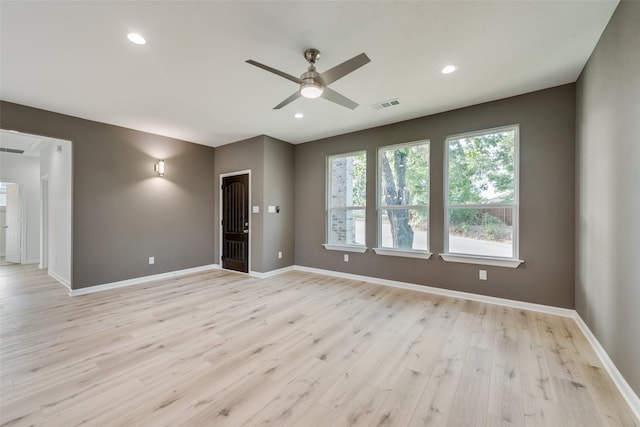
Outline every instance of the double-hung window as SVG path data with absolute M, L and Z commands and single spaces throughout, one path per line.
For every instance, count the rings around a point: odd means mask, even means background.
M 377 254 L 421 258 L 430 258 L 428 233 L 429 213 L 429 141 L 415 142 L 383 147 L 378 150 L 378 247 L 374 249 Z
M 445 141 L 445 253 L 441 255 L 445 261 L 464 262 L 517 268 L 522 261 L 518 260 L 518 211 L 519 127 L 515 125 L 448 137 Z
M 347 251 L 366 252 L 365 239 L 366 175 L 366 151 L 357 152 L 327 157 L 327 233 L 325 249 Z

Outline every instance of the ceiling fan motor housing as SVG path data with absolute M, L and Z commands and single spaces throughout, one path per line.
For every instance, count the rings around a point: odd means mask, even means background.
M 311 83 L 315 82 L 323 87 L 324 85 L 321 78 L 320 77 L 320 73 L 318 73 L 315 69 L 315 67 L 311 66 L 309 70 L 300 76 L 300 80 L 304 83 Z
M 303 78 L 302 77 L 299 91 L 300 95 L 306 98 L 317 98 L 321 96 L 324 91 L 324 85 L 320 82 L 311 77 Z
M 321 96 L 324 90 L 324 84 L 320 76 L 320 73 L 317 72 L 313 63 L 310 60 L 310 65 L 308 71 L 304 73 L 300 76 L 301 83 L 300 84 L 300 93 L 303 97 L 310 98 L 316 98 Z M 307 56 L 307 52 L 305 52 L 305 57 Z

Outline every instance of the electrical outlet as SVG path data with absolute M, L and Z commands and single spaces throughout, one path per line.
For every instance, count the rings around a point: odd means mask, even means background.
M 278 254 L 278 259 L 282 259 L 283 256 L 282 251 L 279 251 Z
M 150 258 L 149 256 L 149 265 L 151 265 L 155 264 L 155 257 L 151 256 Z
M 349 262 L 349 254 L 344 254 L 344 262 Z
M 487 271 L 485 270 L 479 270 L 479 280 L 487 280 Z

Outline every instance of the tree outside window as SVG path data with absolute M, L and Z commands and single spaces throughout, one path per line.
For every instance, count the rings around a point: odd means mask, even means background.
M 379 199 L 378 203 L 379 213 L 378 229 L 379 247 L 387 249 L 396 249 L 408 251 L 428 251 L 428 216 L 429 194 L 429 141 L 424 141 L 379 148 L 378 189 Z

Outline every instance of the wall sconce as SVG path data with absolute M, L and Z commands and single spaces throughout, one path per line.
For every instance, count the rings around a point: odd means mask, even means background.
M 163 160 L 159 160 L 158 163 L 155 164 L 154 168 L 155 172 L 157 172 L 159 176 L 164 176 L 165 172 L 165 161 Z

